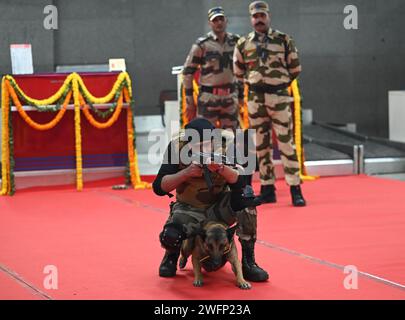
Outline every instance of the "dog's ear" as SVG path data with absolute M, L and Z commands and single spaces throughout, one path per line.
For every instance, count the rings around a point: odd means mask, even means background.
M 236 224 L 232 227 L 230 227 L 226 230 L 228 241 L 231 242 L 234 236 L 235 232 L 238 227 L 238 224 Z

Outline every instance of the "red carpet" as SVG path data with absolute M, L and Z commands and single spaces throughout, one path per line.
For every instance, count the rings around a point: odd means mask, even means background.
M 271 274 L 270 282 L 254 283 L 251 291 L 242 291 L 234 286 L 234 277 L 228 265 L 218 272 L 206 274 L 204 288 L 193 288 L 191 263 L 173 279 L 158 278 L 157 271 L 163 252 L 158 241 L 158 235 L 167 216 L 169 199 L 154 196 L 153 191 L 111 190 L 111 182 L 87 184 L 84 192 L 77 192 L 71 187 L 33 189 L 18 191 L 14 197 L 0 197 L 0 299 L 254 299 L 405 299 L 405 183 L 362 176 L 352 177 L 326 178 L 304 184 L 303 189 L 309 205 L 304 208 L 293 208 L 290 204 L 289 191 L 282 180 L 277 183 L 278 204 L 260 206 L 257 252 L 257 262 Z M 355 265 L 360 272 L 357 290 L 347 290 L 342 283 L 347 275 L 342 272 L 345 265 Z M 43 269 L 47 264 L 58 267 L 58 290 L 45 289 L 43 283 L 45 276 Z

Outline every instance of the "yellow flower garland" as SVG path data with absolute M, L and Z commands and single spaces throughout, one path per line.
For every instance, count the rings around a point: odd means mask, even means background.
M 198 107 L 198 99 L 199 91 L 199 87 L 196 81 L 194 79 L 193 82 L 193 95 L 194 103 L 196 107 L 197 109 Z
M 9 128 L 8 124 L 9 114 L 9 94 L 6 87 L 5 79 L 3 76 L 2 83 L 2 169 L 2 178 L 1 195 L 5 195 L 8 194 L 9 186 Z
M 76 182 L 77 190 L 80 191 L 83 189 L 82 164 L 82 145 L 81 140 L 82 142 L 81 135 L 80 113 L 79 88 L 79 84 L 77 79 L 75 78 L 72 85 L 73 90 L 74 104 L 74 115 L 75 135 L 75 139 L 76 161 Z
M 243 104 L 239 106 L 240 110 L 239 109 L 240 119 L 240 124 L 242 129 L 248 129 L 249 127 L 248 108 L 247 104 L 248 100 L 248 95 L 249 91 L 248 89 L 248 85 L 245 84 L 244 87 L 244 95 Z
M 121 112 L 122 108 L 123 97 L 121 92 L 121 94 L 117 102 L 117 106 L 110 118 L 105 122 L 100 122 L 95 119 L 90 112 L 88 104 L 86 104 L 81 94 L 79 94 L 80 105 L 84 107 L 83 108 L 82 110 L 87 120 L 95 127 L 99 129 L 103 129 L 111 127 L 117 120 Z
M 56 116 L 49 122 L 45 124 L 39 124 L 30 118 L 23 108 L 13 88 L 6 79 L 6 87 L 10 94 L 13 102 L 17 109 L 20 115 L 28 125 L 37 130 L 41 130 L 41 131 L 50 129 L 57 125 L 62 118 L 65 113 L 72 94 L 70 90 L 67 95 L 64 101 L 62 108 L 58 112 Z
M 92 103 L 97 104 L 103 104 L 107 103 L 113 99 L 120 86 L 122 82 L 126 80 L 128 84 L 128 87 L 130 88 L 131 85 L 131 81 L 129 76 L 127 72 L 123 72 L 121 73 L 120 73 L 115 83 L 114 84 L 112 89 L 106 96 L 102 97 L 96 97 L 91 94 L 88 90 L 80 76 L 77 75 L 76 79 L 78 80 L 79 84 L 85 95 Z M 129 88 L 130 94 L 132 96 L 131 88 L 130 90 Z
M 181 107 L 181 117 L 182 129 L 191 120 L 187 118 L 186 111 L 186 100 L 185 89 L 183 85 L 180 93 L 182 97 L 181 101 L 182 103 L 180 107 Z M 198 108 L 198 102 L 199 88 L 197 83 L 194 79 L 193 82 L 193 98 L 195 106 Z M 181 75 L 181 79 L 180 80 L 182 84 L 183 82 L 183 75 Z
M 5 79 L 13 83 L 13 84 L 20 95 L 28 102 L 36 106 L 50 105 L 55 103 L 55 102 L 61 98 L 66 89 L 73 80 L 74 78 L 79 77 L 81 77 L 76 73 L 71 73 L 65 80 L 63 84 L 55 94 L 54 94 L 50 97 L 49 98 L 40 100 L 34 99 L 26 95 L 23 91 L 18 85 L 15 80 L 12 76 L 8 75 L 5 76 Z
M 134 126 L 132 110 L 131 105 L 127 109 L 127 134 L 128 140 L 127 138 L 128 148 L 128 157 L 130 174 L 131 182 L 135 190 L 136 189 L 149 189 L 153 186 L 149 183 L 141 181 L 139 170 L 137 165 L 138 161 L 137 156 L 137 152 L 134 146 Z M 125 102 L 129 104 L 131 103 L 131 91 L 127 90 L 129 89 L 124 86 L 123 91 Z
M 1 136 L 2 140 L 2 174 L 1 195 L 6 195 L 11 193 L 12 184 L 10 174 L 9 126 L 10 112 L 9 103 L 11 98 L 19 113 L 26 123 L 37 130 L 47 130 L 53 128 L 62 118 L 66 111 L 69 102 L 73 93 L 74 107 L 75 137 L 76 169 L 76 182 L 77 190 L 82 190 L 83 186 L 82 163 L 82 145 L 80 112 L 81 106 L 86 119 L 94 126 L 100 129 L 108 128 L 116 122 L 122 110 L 122 102 L 125 97 L 125 102 L 130 104 L 132 99 L 132 89 L 131 80 L 127 72 L 123 72 L 118 75 L 111 91 L 105 97 L 95 97 L 89 92 L 82 79 L 77 73 L 73 73 L 68 76 L 61 87 L 50 97 L 46 99 L 35 99 L 26 95 L 16 82 L 12 76 L 7 75 L 2 78 L 2 132 Z M 128 107 L 127 117 L 128 154 L 131 177 L 131 182 L 135 189 L 140 189 L 151 188 L 151 184 L 146 182 L 141 181 L 139 170 L 137 163 L 137 153 L 133 143 L 135 131 L 133 124 L 133 116 L 131 107 Z M 49 105 L 53 104 L 61 98 L 64 93 L 68 90 L 68 86 L 72 87 L 67 93 L 62 107 L 58 112 L 54 119 L 45 124 L 39 124 L 30 118 L 23 108 L 18 96 L 20 96 L 30 104 L 34 105 L 39 108 L 44 105 Z M 117 106 L 109 120 L 103 123 L 99 122 L 92 116 L 83 96 L 80 93 L 80 88 L 87 99 L 92 103 L 104 104 L 110 102 L 115 96 L 120 88 L 123 88 L 121 94 L 118 100 Z
M 139 182 L 136 172 L 135 163 L 134 156 L 135 158 L 134 143 L 134 135 L 133 120 L 132 109 L 130 106 L 127 110 L 127 129 L 128 135 L 127 133 L 128 138 L 127 139 L 128 155 L 129 167 L 131 182 L 133 186 L 136 186 L 137 182 Z M 124 92 L 124 97 L 126 102 L 130 102 L 130 97 L 127 91 L 125 89 Z
M 310 181 L 320 177 L 314 176 L 308 176 L 305 171 L 305 164 L 303 163 L 303 159 L 302 132 L 302 128 L 301 123 L 302 125 L 301 114 L 301 97 L 298 86 L 298 81 L 295 79 L 291 84 L 289 91 L 292 95 L 294 99 L 294 117 L 295 121 L 294 126 L 294 135 L 298 160 L 299 164 L 300 172 L 300 179 Z
M 183 129 L 188 122 L 188 120 L 186 114 L 186 99 L 185 90 L 184 86 L 181 86 L 181 93 L 180 91 L 181 97 L 181 107 L 180 105 L 181 110 L 180 114 L 181 120 L 180 122 L 182 126 Z M 183 75 L 181 75 L 181 83 L 183 83 Z

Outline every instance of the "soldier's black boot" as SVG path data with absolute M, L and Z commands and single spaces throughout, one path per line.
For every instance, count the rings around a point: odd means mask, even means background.
M 245 280 L 256 282 L 262 282 L 268 280 L 269 276 L 267 272 L 258 266 L 255 261 L 254 248 L 255 244 L 255 240 L 239 240 L 242 247 L 242 269 L 243 275 Z
M 293 206 L 300 207 L 306 206 L 306 202 L 302 194 L 301 190 L 300 185 L 296 185 L 298 186 L 290 186 L 290 190 L 292 199 L 292 202 Z
M 261 189 L 260 198 L 263 204 L 264 203 L 276 203 L 277 199 L 276 198 L 275 190 L 276 190 L 274 185 L 267 185 L 263 186 L 262 184 Z
M 174 277 L 176 274 L 177 266 L 177 262 L 180 254 L 180 250 L 178 251 L 172 252 L 166 251 L 161 263 L 159 267 L 159 276 L 162 277 Z

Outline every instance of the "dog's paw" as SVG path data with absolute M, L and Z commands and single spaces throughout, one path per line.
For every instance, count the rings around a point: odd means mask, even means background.
M 181 270 L 184 269 L 187 263 L 187 258 L 183 257 L 181 257 L 179 263 L 179 267 Z
M 196 287 L 202 287 L 203 285 L 203 280 L 199 279 L 198 280 L 194 280 L 193 285 Z
M 245 282 L 241 282 L 237 283 L 237 285 L 240 289 L 244 290 L 248 290 L 251 289 L 252 286 L 251 285 L 249 282 L 243 281 Z

